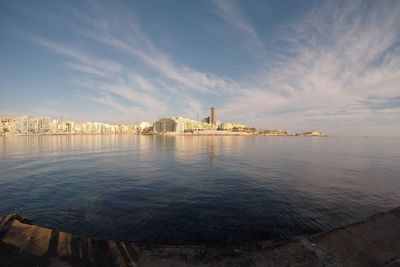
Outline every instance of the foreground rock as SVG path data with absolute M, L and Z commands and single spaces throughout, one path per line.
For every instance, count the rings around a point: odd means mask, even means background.
M 141 246 L 131 243 L 100 240 L 75 236 L 66 233 L 35 226 L 28 221 L 16 215 L 10 215 L 0 218 L 0 266 L 382 266 L 389 267 L 400 266 L 400 207 L 390 211 L 372 216 L 363 221 L 328 232 L 306 237 L 300 236 L 291 241 L 266 241 L 250 243 L 236 246 Z

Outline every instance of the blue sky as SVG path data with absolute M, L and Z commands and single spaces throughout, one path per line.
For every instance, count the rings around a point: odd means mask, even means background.
M 205 117 L 211 105 L 216 105 L 218 118 L 223 121 L 240 122 L 259 128 L 280 128 L 295 131 L 316 129 L 335 134 L 400 136 L 400 1 L 230 1 L 226 0 L 204 1 L 35 1 L 0 1 L 0 115 L 28 114 L 117 123 L 131 123 L 145 120 L 152 121 L 164 116 L 182 115 L 195 119 Z

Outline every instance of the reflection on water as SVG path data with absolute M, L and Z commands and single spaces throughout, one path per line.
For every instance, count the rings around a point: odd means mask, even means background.
M 375 212 L 383 211 L 398 205 L 400 198 L 399 164 L 400 144 L 399 139 L 359 138 L 256 137 L 240 136 L 144 136 L 85 135 L 79 136 L 23 136 L 0 138 L 0 214 L 17 212 L 41 225 L 57 228 L 80 235 L 139 242 L 187 244 L 240 242 L 272 238 L 283 238 L 293 235 L 321 231 L 353 222 Z

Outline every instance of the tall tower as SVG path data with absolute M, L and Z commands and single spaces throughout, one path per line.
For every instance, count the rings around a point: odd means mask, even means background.
M 215 106 L 212 106 L 210 109 L 210 122 L 213 126 L 214 128 L 216 125 L 216 120 L 217 122 L 216 115 L 216 111 Z

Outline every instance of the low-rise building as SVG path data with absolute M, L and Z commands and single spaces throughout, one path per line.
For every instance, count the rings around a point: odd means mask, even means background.
M 308 132 L 304 132 L 303 135 L 306 136 L 314 136 L 321 137 L 326 135 L 322 132 L 316 131 L 312 131 Z
M 138 123 L 134 125 L 134 130 L 135 128 L 137 134 L 138 133 L 148 132 L 152 130 L 153 126 L 151 123 L 147 122 L 142 122 Z
M 221 123 L 221 125 L 219 127 L 220 130 L 229 131 L 243 131 L 247 129 L 248 127 L 246 125 L 235 123 L 231 123 L 227 122 L 229 123 Z
M 197 131 L 210 130 L 212 129 L 212 125 L 206 122 L 201 122 L 194 120 L 182 117 L 172 117 L 168 118 L 163 118 L 159 120 L 154 123 L 154 132 L 159 133 L 163 133 L 172 132 L 181 133 L 191 131 Z
M 16 130 L 16 125 L 15 120 L 14 118 L 4 117 L 5 118 L 0 118 L 0 134 L 15 134 Z

